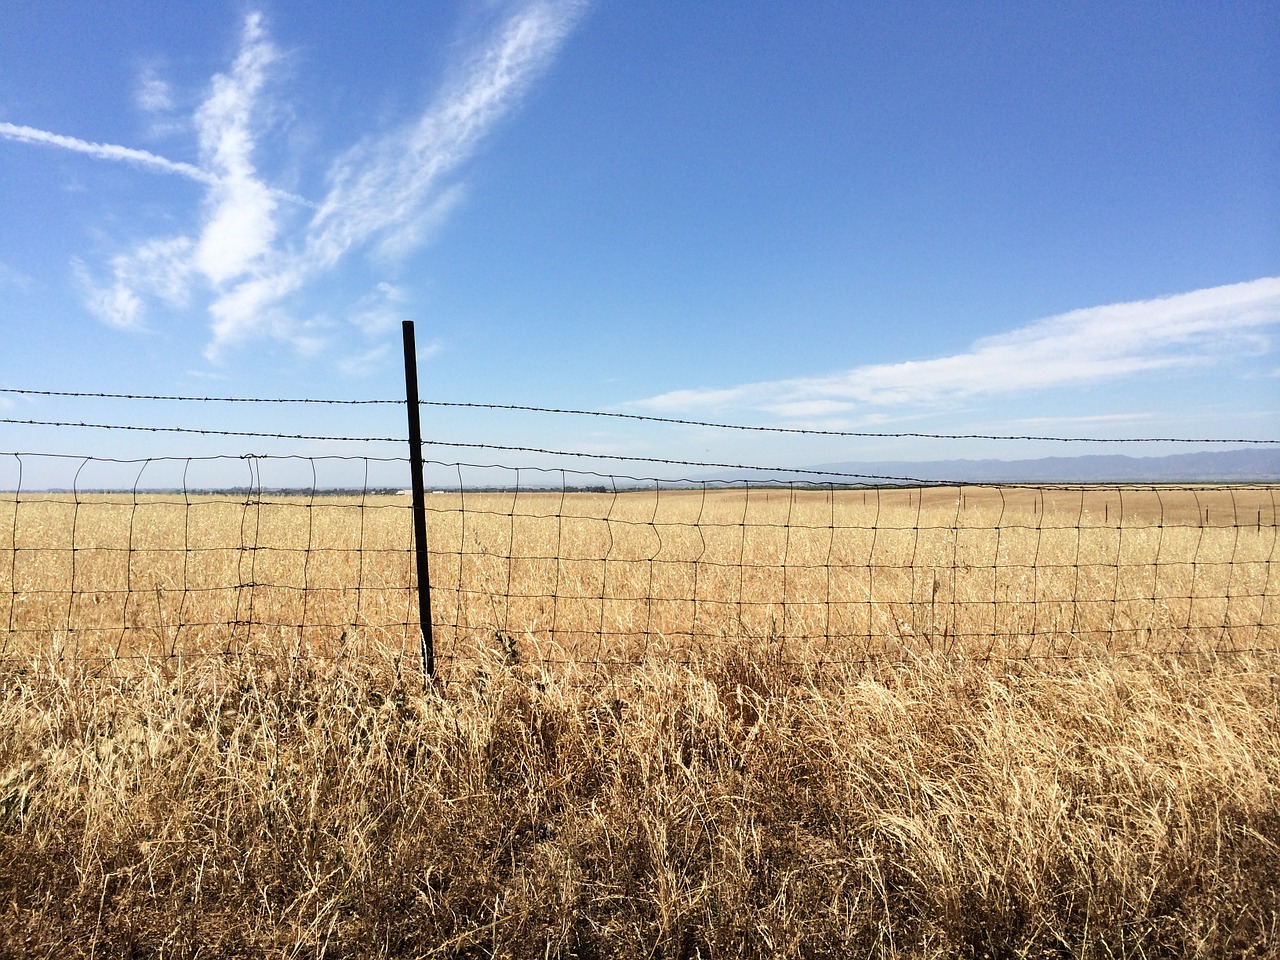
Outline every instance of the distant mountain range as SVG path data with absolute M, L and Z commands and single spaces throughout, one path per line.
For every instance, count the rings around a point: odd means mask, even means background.
M 974 483 L 1106 483 L 1280 482 L 1280 449 L 1279 445 L 1146 457 L 1115 455 L 1088 455 L 1016 460 L 969 460 L 846 462 L 816 465 L 812 469 L 853 475 L 890 482 L 894 479 Z

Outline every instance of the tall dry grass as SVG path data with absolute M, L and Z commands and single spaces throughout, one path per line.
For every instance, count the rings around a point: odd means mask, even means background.
M 1100 657 L 1010 671 L 936 657 L 810 679 L 735 648 L 703 652 L 688 668 L 654 662 L 604 684 L 514 664 L 499 654 L 435 694 L 397 677 L 393 658 L 337 663 L 260 659 L 177 668 L 162 662 L 126 676 L 92 677 L 82 668 L 46 661 L 7 676 L 0 718 L 0 953 L 30 956 L 406 956 L 1177 957 L 1268 956 L 1280 952 L 1280 715 L 1275 658 L 1247 656 L 1194 661 Z
M 812 630 L 809 607 L 784 608 L 811 563 L 770 581 L 770 563 L 840 550 L 810 515 L 789 534 L 770 521 L 745 549 L 760 581 L 736 595 L 751 569 L 719 582 L 704 568 L 627 561 L 624 550 L 646 553 L 658 522 L 633 519 L 638 545 L 611 547 L 602 573 L 540 559 L 553 529 L 571 560 L 598 520 L 531 522 L 500 550 L 516 521 L 494 501 L 453 540 L 460 583 L 511 582 L 510 594 L 455 589 L 448 641 L 467 644 L 436 687 L 424 691 L 397 623 L 408 583 L 401 509 L 363 516 L 367 552 L 349 549 L 350 525 L 292 509 L 258 516 L 253 551 L 216 553 L 244 529 L 245 508 L 210 524 L 205 542 L 188 514 L 185 552 L 141 546 L 173 543 L 173 527 L 129 517 L 130 550 L 82 504 L 73 535 L 47 510 L 45 573 L 20 513 L 7 566 L 13 585 L 0 711 L 0 956 L 1157 957 L 1280 956 L 1280 657 L 1272 617 L 1274 540 L 1247 541 L 1242 525 L 1190 525 L 1051 523 L 1042 504 L 979 531 L 977 504 L 950 527 L 926 508 L 881 503 L 872 552 L 863 554 L 861 513 L 841 521 L 853 559 L 869 558 L 870 583 L 834 586 L 831 602 L 856 589 L 877 657 L 833 657 L 834 633 Z M 644 657 L 583 657 L 573 606 L 541 608 L 547 578 L 599 615 L 596 583 L 666 586 L 670 608 L 632 607 L 634 617 L 709 618 L 706 630 L 653 634 Z M 222 578 L 250 561 L 256 618 L 218 619 L 247 598 L 223 593 Z M 732 517 L 749 507 L 724 501 L 724 525 L 707 522 L 701 535 L 754 536 Z M 946 561 L 966 552 L 996 568 L 970 584 Z M 156 589 L 151 577 L 184 573 L 200 590 Z M 523 613 L 556 619 L 559 633 L 516 628 Z M 643 638 L 653 619 L 614 632 L 619 644 Z M 461 519 L 440 507 L 436 541 Z M 1084 639 L 1063 654 L 1072 616 Z M 307 609 L 311 632 L 284 629 Z M 694 574 L 708 606 L 689 602 Z M 348 576 L 370 594 L 351 598 Z

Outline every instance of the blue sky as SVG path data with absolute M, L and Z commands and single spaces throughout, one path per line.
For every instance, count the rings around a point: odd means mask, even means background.
M 337 4 L 10 2 L 0 45 L 0 387 L 191 395 L 360 398 L 401 396 L 400 319 L 416 321 L 424 399 L 579 408 L 769 426 L 885 432 L 1280 438 L 1280 14 L 1273 3 L 656 3 L 502 2 Z M 1057 446 L 801 438 L 611 421 L 429 409 L 424 430 L 430 437 L 636 456 L 799 465 L 837 460 L 1046 455 L 1088 451 Z M 375 436 L 403 433 L 395 408 L 199 408 L 0 395 L 3 417 Z M 265 450 L 262 442 L 0 425 L 0 450 L 156 455 Z M 364 448 L 290 441 L 270 449 L 306 453 Z

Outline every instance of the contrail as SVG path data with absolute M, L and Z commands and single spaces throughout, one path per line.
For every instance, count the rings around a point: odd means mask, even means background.
M 193 164 L 171 160 L 147 151 L 114 144 L 105 144 L 57 134 L 31 127 L 0 121 L 0 136 L 20 142 L 58 147 L 102 159 L 132 163 L 154 170 L 178 175 L 209 186 L 217 186 L 222 182 L 222 178 Z M 286 191 L 271 188 L 272 195 L 308 207 L 315 207 L 314 203 L 304 198 Z
M 159 171 L 177 174 L 207 185 L 218 184 L 218 177 L 192 164 L 170 160 L 147 151 L 111 144 L 98 143 L 56 134 L 30 127 L 0 121 L 0 136 L 21 142 L 42 144 L 59 147 L 99 158 L 133 163 Z

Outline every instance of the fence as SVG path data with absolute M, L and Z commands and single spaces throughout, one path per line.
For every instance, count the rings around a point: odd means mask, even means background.
M 430 490 L 422 497 L 436 657 L 444 671 L 477 656 L 608 670 L 658 657 L 687 661 L 726 643 L 806 668 L 907 657 L 929 650 L 960 656 L 1018 659 L 1077 657 L 1102 648 L 1114 652 L 1273 651 L 1280 647 L 1280 569 L 1277 565 L 1276 485 L 908 484 L 813 470 L 813 479 L 703 479 L 626 475 L 560 466 L 521 466 L 426 459 Z M 417 659 L 419 615 L 409 457 L 278 454 L 127 458 L 15 452 L 0 454 L 0 657 L 13 662 L 42 656 L 75 660 L 253 655 L 340 658 L 380 651 Z M 190 429 L 192 433 L 304 440 L 299 435 Z M 350 443 L 405 443 L 404 438 L 343 438 Z M 144 425 L 102 425 L 99 430 L 158 430 Z M 487 446 L 506 455 L 533 448 Z

